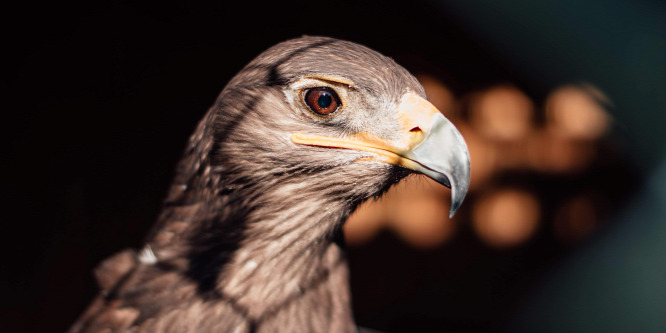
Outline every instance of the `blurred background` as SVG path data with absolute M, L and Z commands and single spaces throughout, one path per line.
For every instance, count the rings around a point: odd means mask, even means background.
M 188 135 L 230 78 L 261 51 L 278 42 L 305 34 L 333 36 L 362 43 L 393 58 L 420 78 L 432 102 L 459 127 L 469 146 L 472 165 L 471 189 L 456 217 L 447 219 L 449 190 L 422 177 L 411 177 L 377 201 L 362 205 L 345 227 L 349 248 L 355 317 L 361 326 L 392 332 L 666 332 L 666 84 L 666 3 L 655 0 L 468 1 L 436 0 L 361 2 L 343 1 L 328 2 L 188 2 L 40 3 L 13 4 L 3 9 L 3 65 L 0 80 L 4 103 L 3 251 L 0 269 L 0 332 L 64 331 L 98 291 L 91 270 L 104 258 L 126 247 L 137 247 L 156 217 Z

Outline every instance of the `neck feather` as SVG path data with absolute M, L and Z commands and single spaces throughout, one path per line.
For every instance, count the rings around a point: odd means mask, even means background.
M 295 329 L 301 331 L 304 325 L 310 326 L 313 331 L 325 330 L 346 331 L 353 329 L 348 282 L 348 272 L 342 244 L 341 226 L 351 209 L 345 201 L 327 201 L 326 193 L 344 190 L 333 188 L 305 188 L 307 182 L 297 178 L 272 177 L 269 184 L 245 182 L 243 176 L 223 167 L 213 165 L 211 155 L 215 145 L 205 139 L 213 136 L 200 134 L 207 131 L 204 120 L 191 139 L 197 141 L 188 148 L 158 224 L 148 240 L 159 260 L 183 271 L 184 275 L 193 281 L 200 296 L 208 300 L 232 303 L 235 310 L 257 326 L 270 327 L 272 323 L 282 331 L 292 321 Z M 311 193 L 323 193 L 315 197 Z

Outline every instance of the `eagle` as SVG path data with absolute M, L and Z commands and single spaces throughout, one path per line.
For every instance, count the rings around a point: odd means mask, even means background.
M 357 43 L 325 37 L 305 36 L 280 43 L 261 53 L 230 80 L 189 139 L 161 211 L 141 250 L 125 250 L 102 262 L 95 271 L 101 291 L 68 332 L 356 332 L 351 305 L 342 224 L 361 202 L 380 195 L 411 173 L 420 173 L 452 189 L 450 215 L 459 208 L 467 192 L 470 173 L 468 149 L 460 133 L 426 98 L 424 90 L 414 76 L 390 58 Z

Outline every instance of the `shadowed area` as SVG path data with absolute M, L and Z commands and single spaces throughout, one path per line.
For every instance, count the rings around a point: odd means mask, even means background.
M 473 169 L 469 196 L 453 220 L 446 218 L 449 190 L 419 179 L 401 183 L 380 200 L 381 209 L 363 206 L 347 228 L 355 317 L 360 325 L 392 332 L 489 331 L 543 331 L 543 316 L 552 331 L 619 331 L 634 327 L 662 330 L 663 264 L 661 191 L 664 143 L 663 114 L 664 5 L 650 1 L 527 2 L 516 1 L 488 4 L 449 1 L 385 2 L 379 5 L 338 2 L 333 4 L 302 1 L 291 4 L 210 3 L 203 6 L 115 3 L 17 5 L 6 12 L 15 19 L 4 21 L 9 57 L 0 85 L 8 94 L 6 143 L 8 169 L 2 197 L 7 210 L 1 281 L 3 331 L 62 331 L 72 323 L 97 290 L 91 270 L 105 258 L 127 247 L 138 248 L 157 217 L 189 135 L 227 81 L 258 53 L 279 41 L 305 34 L 328 35 L 362 43 L 391 57 L 420 78 L 432 102 L 460 128 L 470 148 Z M 237 243 L 218 244 L 212 238 L 191 240 L 203 246 L 195 251 L 214 254 L 237 248 Z M 221 268 L 194 265 L 188 268 L 192 277 Z M 267 69 L 276 85 L 283 83 L 273 67 Z M 202 279 L 199 292 L 209 292 L 211 280 Z

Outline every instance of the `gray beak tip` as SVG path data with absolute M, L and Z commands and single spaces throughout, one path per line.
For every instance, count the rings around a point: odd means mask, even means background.
M 451 203 L 450 207 L 449 218 L 452 218 L 456 212 L 460 207 L 466 195 L 467 191 L 468 185 L 460 186 L 454 183 L 455 184 L 451 184 Z
M 470 161 L 468 149 L 464 139 L 452 123 L 441 114 L 437 114 L 434 116 L 432 129 L 425 141 L 407 156 L 423 166 L 417 170 L 451 189 L 451 203 L 449 217 L 451 218 L 461 205 L 467 193 L 470 180 Z

